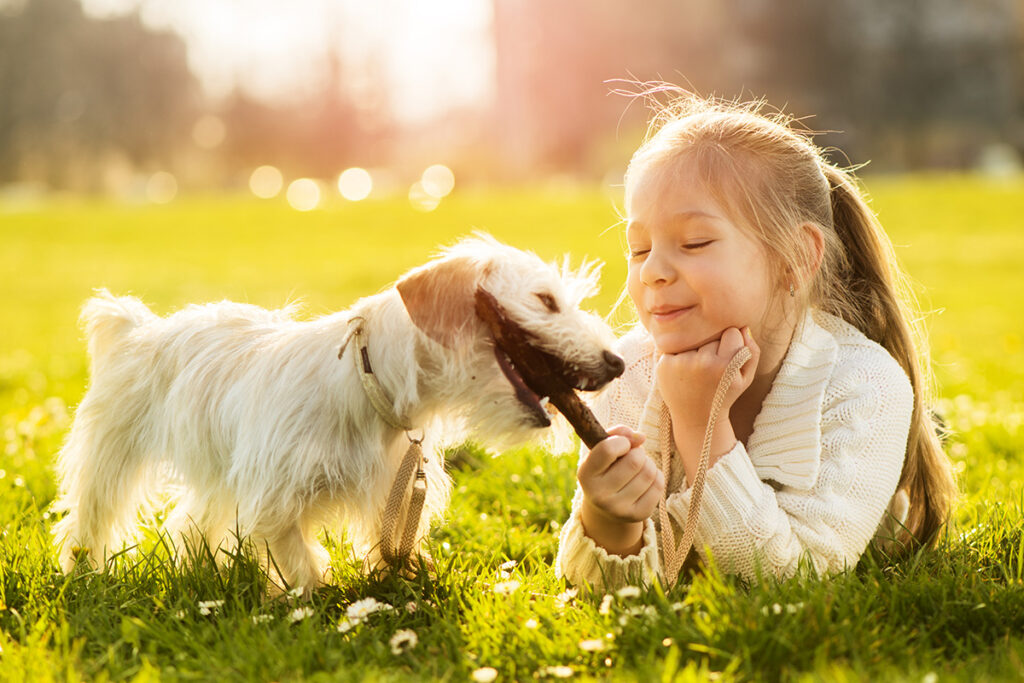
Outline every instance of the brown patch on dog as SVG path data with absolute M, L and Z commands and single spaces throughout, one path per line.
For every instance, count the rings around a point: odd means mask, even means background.
M 454 348 L 460 336 L 466 332 L 475 324 L 474 309 L 474 292 L 486 272 L 479 264 L 467 258 L 451 258 L 417 268 L 402 278 L 395 286 L 414 325 L 430 338 L 448 348 Z

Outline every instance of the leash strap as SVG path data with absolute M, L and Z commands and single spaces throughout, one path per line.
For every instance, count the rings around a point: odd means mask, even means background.
M 383 515 L 380 548 L 383 559 L 392 566 L 403 564 L 411 554 L 426 494 L 426 477 L 423 468 L 423 455 L 420 440 L 411 440 L 400 466 L 389 495 Z M 412 490 L 403 525 L 399 527 L 399 522 L 410 482 L 412 482 Z M 395 532 L 397 526 L 402 529 L 401 539 L 396 543 Z
M 710 453 L 712 438 L 726 393 L 743 365 L 753 356 L 748 347 L 743 347 L 732 358 L 717 386 L 712 402 L 697 469 L 692 486 L 691 498 L 682 538 L 678 546 L 675 542 L 675 534 L 667 509 L 667 489 L 664 493 L 658 509 L 660 526 L 664 572 L 669 586 L 675 585 L 681 568 L 693 545 Z M 671 418 L 667 407 L 663 402 L 661 410 L 661 465 L 666 481 L 668 480 L 672 435 Z
M 356 316 L 350 320 L 348 330 L 339 351 L 339 360 L 343 356 L 350 342 L 355 341 L 354 363 L 365 393 L 380 417 L 391 426 L 405 431 L 410 444 L 403 457 L 388 497 L 383 514 L 380 549 L 382 557 L 389 565 L 396 566 L 404 564 L 412 551 L 425 499 L 427 484 L 422 447 L 422 435 L 417 440 L 410 436 L 411 424 L 396 413 L 391 400 L 377 378 L 370 364 L 364 318 Z M 412 490 L 403 525 L 399 524 L 410 483 L 412 481 Z M 395 533 L 396 527 L 402 530 L 401 538 L 396 545 Z

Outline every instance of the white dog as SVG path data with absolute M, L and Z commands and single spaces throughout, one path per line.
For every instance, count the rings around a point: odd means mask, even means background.
M 56 508 L 68 511 L 53 529 L 65 572 L 73 568 L 80 553 L 96 564 L 132 540 L 140 506 L 159 493 L 156 475 L 170 468 L 184 490 L 168 522 L 175 539 L 205 540 L 215 550 L 236 528 L 270 553 L 283 581 L 308 590 L 325 580 L 328 557 L 317 537 L 321 526 L 343 524 L 367 567 L 379 564 L 383 509 L 410 441 L 422 435 L 427 489 L 415 537 L 419 551 L 432 519 L 446 509 L 450 488 L 440 449 L 473 436 L 504 445 L 527 438 L 549 423 L 543 399 L 527 389 L 473 309 L 478 287 L 492 294 L 518 326 L 528 331 L 540 348 L 574 368 L 577 388 L 596 389 L 622 372 L 622 360 L 610 353 L 611 332 L 597 317 L 579 310 L 580 301 L 596 290 L 596 269 L 588 264 L 574 272 L 480 235 L 449 248 L 437 259 L 404 275 L 395 286 L 358 302 L 349 310 L 308 321 L 294 321 L 288 310 L 270 311 L 251 305 L 225 302 L 189 307 L 163 319 L 136 299 L 102 293 L 85 303 L 82 314 L 91 360 L 91 382 L 58 460 L 62 495 Z M 389 425 L 372 403 L 359 375 L 364 362 L 402 426 Z M 348 340 L 359 326 L 360 345 Z

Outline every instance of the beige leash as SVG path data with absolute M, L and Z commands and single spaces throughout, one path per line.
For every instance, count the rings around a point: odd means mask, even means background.
M 403 459 L 390 492 L 383 515 L 380 550 L 383 558 L 389 565 L 396 566 L 406 563 L 411 554 L 426 494 L 426 477 L 422 466 L 423 460 L 421 440 L 410 440 L 410 445 Z M 410 480 L 413 481 L 411 496 L 403 525 L 398 524 Z M 404 530 L 396 551 L 395 526 Z
M 396 413 L 391 400 L 375 375 L 370 363 L 363 317 L 355 317 L 349 323 L 350 327 L 339 351 L 339 360 L 343 355 L 350 341 L 355 340 L 354 362 L 364 390 L 372 405 L 384 421 L 393 427 L 404 430 L 410 444 L 401 462 L 383 512 L 380 548 L 382 558 L 391 566 L 405 565 L 412 551 L 425 499 L 427 484 L 422 447 L 423 437 L 413 438 L 410 434 L 412 425 Z M 399 523 L 411 482 L 412 489 L 403 524 Z M 402 530 L 401 539 L 396 542 L 396 528 Z
M 674 585 L 684 562 L 693 544 L 710 453 L 712 437 L 726 393 L 743 365 L 753 356 L 750 349 L 744 346 L 732 358 L 716 388 L 705 432 L 697 470 L 694 478 L 688 512 L 682 538 L 678 547 L 675 543 L 674 533 L 667 509 L 667 489 L 663 494 L 658 510 L 660 524 L 664 573 L 668 586 Z M 668 427 L 661 429 L 661 466 L 666 482 L 668 481 L 672 434 L 671 421 L 667 406 L 662 404 L 661 424 Z

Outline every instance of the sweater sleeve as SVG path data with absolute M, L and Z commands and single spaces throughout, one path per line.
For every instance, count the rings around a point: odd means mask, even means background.
M 577 485 L 570 516 L 561 531 L 555 569 L 556 575 L 565 578 L 574 585 L 590 584 L 597 590 L 614 590 L 626 585 L 637 585 L 650 582 L 659 571 L 656 531 L 651 519 L 645 520 L 642 540 L 643 544 L 639 553 L 624 557 L 610 554 L 598 545 L 586 534 L 580 515 L 582 492 Z
M 577 484 L 570 515 L 561 530 L 555 566 L 556 575 L 565 578 L 574 585 L 588 583 L 600 590 L 614 590 L 625 585 L 647 583 L 660 571 L 655 525 L 649 519 L 644 521 L 643 546 L 638 554 L 624 557 L 611 554 L 599 547 L 586 533 L 580 516 L 583 493 Z M 637 335 L 623 337 L 621 350 L 628 366 L 622 377 L 611 385 L 594 400 L 591 406 L 596 418 L 607 428 L 620 423 L 636 428 L 649 382 L 650 360 L 643 356 Z M 586 454 L 586 446 L 581 446 L 581 458 Z
M 736 573 L 753 580 L 759 572 L 783 578 L 793 575 L 805 556 L 820 574 L 831 574 L 855 565 L 871 540 L 896 489 L 903 465 L 913 404 L 912 388 L 902 368 L 889 355 L 880 363 L 878 354 L 851 360 L 830 380 L 821 409 L 821 463 L 814 483 L 806 487 L 778 485 L 761 479 L 742 442 L 708 470 L 694 545 L 706 560 L 708 550 L 725 573 Z M 680 526 L 685 520 L 690 500 L 690 490 L 669 497 L 669 513 Z

